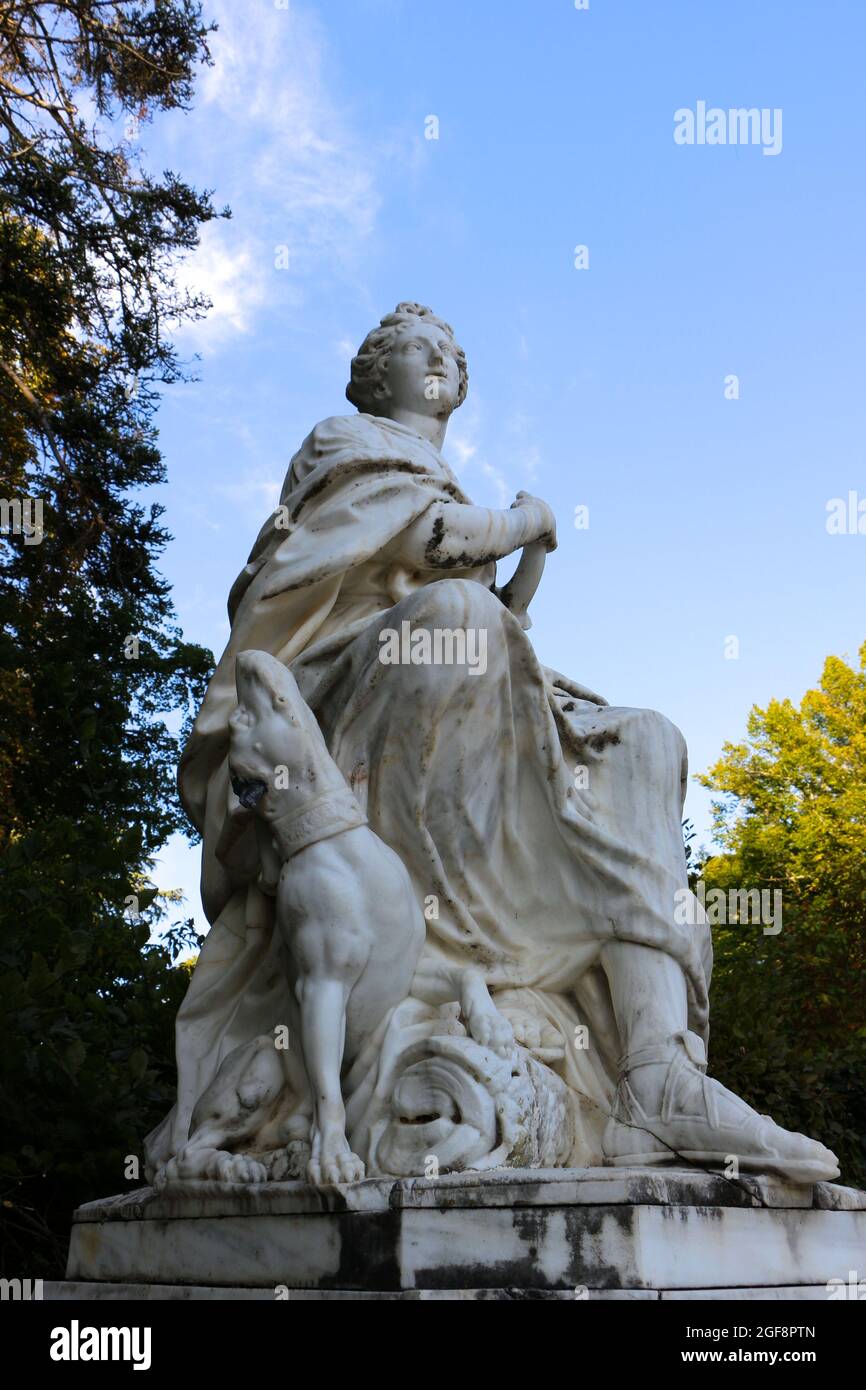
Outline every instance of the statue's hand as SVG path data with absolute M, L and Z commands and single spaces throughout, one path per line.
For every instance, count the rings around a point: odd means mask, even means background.
M 524 491 L 519 491 L 511 509 L 522 508 L 531 513 L 536 524 L 533 528 L 534 534 L 529 539 L 543 543 L 547 552 L 551 552 L 557 548 L 556 524 L 554 513 L 546 502 Z

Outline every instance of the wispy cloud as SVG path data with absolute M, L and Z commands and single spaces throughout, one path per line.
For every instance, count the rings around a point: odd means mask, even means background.
M 532 416 L 516 408 L 502 419 L 487 423 L 484 404 L 476 389 L 472 389 L 466 403 L 450 424 L 445 450 L 455 472 L 479 504 L 504 508 L 509 506 L 520 489 L 531 490 L 542 465 L 541 451 L 534 439 L 536 425 Z
M 455 459 L 455 471 L 459 473 L 463 471 L 477 453 L 477 446 L 458 434 L 454 434 L 449 442 L 449 452 Z
M 267 268 L 254 239 L 236 236 L 231 223 L 213 222 L 204 227 L 196 252 L 179 266 L 177 277 L 179 285 L 206 296 L 212 306 L 204 319 L 184 324 L 177 336 L 179 340 L 205 352 L 215 351 L 229 336 L 250 331 L 256 312 L 267 300 Z
M 182 272 L 183 282 L 208 294 L 214 306 L 205 323 L 185 331 L 206 349 L 220 346 L 229 336 L 247 332 L 267 305 L 294 306 L 304 301 L 306 280 L 320 271 L 350 275 L 364 243 L 374 229 L 379 200 L 373 175 L 374 151 L 358 139 L 348 116 L 332 93 L 326 72 L 328 43 L 319 19 L 295 0 L 286 10 L 270 4 L 238 4 L 236 0 L 211 0 L 207 9 L 220 26 L 210 41 L 214 65 L 201 71 L 197 105 L 185 119 L 187 136 L 196 143 L 193 156 L 216 189 L 216 202 L 232 204 L 233 219 L 211 224 Z
M 515 494 L 513 489 L 501 471 L 493 465 L 486 461 L 482 461 L 481 470 L 485 477 L 489 479 L 495 489 L 497 506 L 503 509 L 509 506 Z
M 470 396 L 450 427 L 446 445 L 446 453 L 462 483 L 467 475 L 486 480 L 482 487 L 482 493 L 474 499 L 481 505 L 491 505 L 502 508 L 508 506 L 515 495 L 515 491 L 500 468 L 490 462 L 481 443 L 484 415 L 483 404 L 477 390 Z
M 235 482 L 217 485 L 215 490 L 243 512 L 248 519 L 261 522 L 267 512 L 276 508 L 279 501 L 281 482 L 269 477 L 262 469 L 250 469 L 239 477 Z
M 373 229 L 377 205 L 369 146 L 358 140 L 347 118 L 330 92 L 324 73 L 327 44 L 319 19 L 296 3 L 286 10 L 264 5 L 238 5 L 235 0 L 211 0 L 220 27 L 213 41 L 214 67 L 205 71 L 202 94 L 205 107 L 214 108 L 241 128 L 244 150 L 254 155 L 251 167 L 244 157 L 243 178 L 251 171 L 272 227 L 283 227 L 293 258 L 310 258 L 344 245 L 347 236 L 367 236 Z

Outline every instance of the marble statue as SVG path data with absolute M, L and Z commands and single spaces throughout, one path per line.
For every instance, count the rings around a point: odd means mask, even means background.
M 203 840 L 202 896 L 210 927 L 177 1022 L 178 1103 L 146 1143 L 149 1172 L 157 1189 L 195 1178 L 242 1184 L 303 1177 L 316 1186 L 346 1185 L 365 1176 L 409 1176 L 500 1168 L 726 1166 L 809 1184 L 838 1176 L 837 1158 L 819 1142 L 783 1130 L 706 1074 L 711 936 L 699 903 L 690 926 L 675 909 L 688 885 L 680 830 L 687 754 L 680 731 L 657 712 L 610 705 L 590 688 L 540 664 L 530 643 L 528 609 L 556 540 L 555 518 L 546 503 L 523 492 L 504 511 L 472 505 L 441 454 L 449 418 L 467 396 L 467 363 L 450 327 L 421 304 L 402 303 L 369 334 L 352 363 L 347 397 L 356 410 L 318 423 L 292 460 L 279 498 L 229 596 L 231 633 L 186 747 L 179 774 L 181 797 Z M 496 562 L 520 554 L 511 582 L 497 588 Z

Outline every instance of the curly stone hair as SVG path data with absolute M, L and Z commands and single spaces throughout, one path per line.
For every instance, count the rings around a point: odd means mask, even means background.
M 379 327 L 369 333 L 351 363 L 351 378 L 346 390 L 347 399 L 361 411 L 370 414 L 381 414 L 389 393 L 386 379 L 388 362 L 396 336 L 401 330 L 419 322 L 435 325 L 446 333 L 452 343 L 459 372 L 457 408 L 465 401 L 468 388 L 468 371 L 465 353 L 455 340 L 452 326 L 434 314 L 430 308 L 411 301 L 405 301 L 398 304 L 395 311 L 382 318 Z

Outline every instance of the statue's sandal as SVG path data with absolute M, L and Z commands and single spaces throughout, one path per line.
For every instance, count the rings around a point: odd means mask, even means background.
M 840 1175 L 836 1156 L 821 1143 L 779 1127 L 769 1116 L 759 1114 L 719 1082 L 706 1076 L 706 1051 L 701 1037 L 685 1030 L 625 1056 L 620 1063 L 620 1080 L 603 1140 L 604 1162 L 616 1166 L 639 1166 L 682 1161 L 710 1167 L 729 1167 L 733 1159 L 741 1170 L 774 1173 L 794 1182 L 832 1181 Z M 630 1080 L 640 1068 L 667 1064 L 658 1114 L 647 1113 L 636 1096 Z

